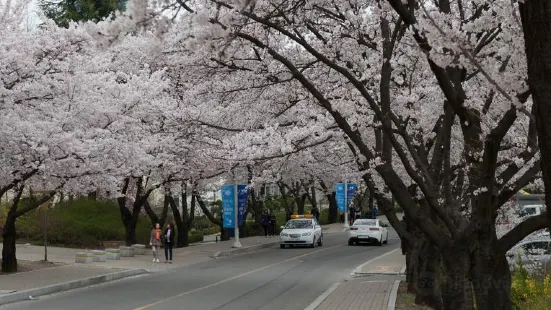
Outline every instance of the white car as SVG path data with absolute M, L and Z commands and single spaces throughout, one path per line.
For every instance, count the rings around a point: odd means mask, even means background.
M 547 238 L 539 238 L 530 240 L 519 243 L 507 252 L 506 256 L 511 270 L 515 270 L 519 261 L 519 259 L 523 266 L 532 266 L 546 270 L 551 264 L 551 239 Z
M 380 246 L 384 244 L 388 243 L 388 224 L 382 223 L 377 219 L 357 219 L 350 228 L 348 232 L 348 244 L 351 245 L 358 244 L 361 242 L 374 242 Z
M 317 221 L 311 215 L 292 215 L 290 219 L 285 226 L 281 226 L 280 241 L 280 247 L 284 249 L 287 245 L 291 246 L 302 245 L 310 246 L 308 247 L 322 246 L 323 238 L 321 227 Z

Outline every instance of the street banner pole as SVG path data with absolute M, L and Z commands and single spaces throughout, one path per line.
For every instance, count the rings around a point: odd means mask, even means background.
M 239 195 L 237 182 L 234 182 L 234 209 L 235 207 L 234 216 L 234 243 L 232 247 L 235 248 L 240 248 L 242 247 L 239 240 L 239 221 L 238 223 L 239 217 L 238 194 Z
M 344 184 L 344 205 L 345 203 L 344 212 L 344 227 L 345 229 L 349 229 L 350 228 L 349 223 L 348 204 L 348 181 L 346 180 Z

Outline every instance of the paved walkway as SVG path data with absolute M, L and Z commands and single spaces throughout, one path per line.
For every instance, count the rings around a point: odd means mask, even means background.
M 372 281 L 363 279 L 357 279 L 340 284 L 335 291 L 316 308 L 318 310 L 349 309 L 347 310 L 376 310 L 387 309 L 387 307 L 394 282 L 382 280 L 380 281 Z
M 390 251 L 380 256 L 370 260 L 358 266 L 353 273 L 353 279 L 342 283 L 337 283 L 316 301 L 307 309 L 326 310 L 338 309 L 341 310 L 381 310 L 394 309 L 399 281 L 403 280 L 402 276 L 405 271 L 405 256 L 402 255 L 400 248 Z

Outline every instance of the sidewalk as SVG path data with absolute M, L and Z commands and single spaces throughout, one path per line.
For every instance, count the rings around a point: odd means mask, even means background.
M 353 274 L 358 275 L 371 275 L 378 274 L 397 275 L 404 274 L 406 265 L 405 256 L 401 254 L 401 249 L 399 248 L 386 253 L 383 255 L 371 260 L 357 267 Z
M 340 283 L 336 283 L 323 294 L 306 309 L 311 310 L 315 309 L 320 310 L 341 309 L 356 310 L 373 310 L 394 309 L 399 284 L 402 279 L 402 275 L 405 271 L 405 258 L 399 249 L 395 249 L 366 262 L 356 268 L 353 275 L 357 278 Z
M 212 243 L 193 244 L 185 248 L 173 249 L 173 264 L 153 263 L 151 250 L 147 250 L 145 255 L 137 255 L 133 257 L 123 257 L 119 260 L 109 260 L 105 262 L 96 262 L 88 264 L 75 264 L 75 254 L 85 250 L 55 247 L 48 247 L 48 261 L 66 264 L 65 265 L 13 274 L 0 275 L 0 305 L 11 302 L 27 299 L 31 296 L 39 296 L 90 285 L 102 283 L 127 277 L 156 272 L 168 271 L 169 269 L 196 264 L 216 258 L 249 252 L 273 246 L 280 243 L 278 237 L 267 238 L 263 237 L 251 237 L 240 239 L 242 248 L 236 249 L 232 248 L 234 240 Z M 39 261 L 44 258 L 44 246 L 18 245 L 16 251 L 18 260 Z M 165 257 L 162 248 L 160 257 Z

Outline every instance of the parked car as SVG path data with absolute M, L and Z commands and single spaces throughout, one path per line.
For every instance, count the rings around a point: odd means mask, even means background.
M 352 245 L 357 244 L 364 242 L 373 242 L 380 246 L 384 244 L 388 243 L 388 225 L 379 221 L 381 220 L 375 219 L 357 219 L 350 228 L 348 232 L 348 245 Z
M 280 241 L 280 248 L 284 248 L 287 246 L 294 246 L 305 245 L 310 247 L 321 246 L 323 245 L 323 235 L 321 227 L 315 218 L 311 215 L 292 215 L 290 219 L 285 226 L 281 226 Z
M 547 238 L 536 238 L 519 243 L 507 252 L 506 256 L 511 269 L 514 270 L 520 260 L 523 266 L 531 266 L 538 265 L 535 267 L 548 268 L 551 262 L 551 239 Z

